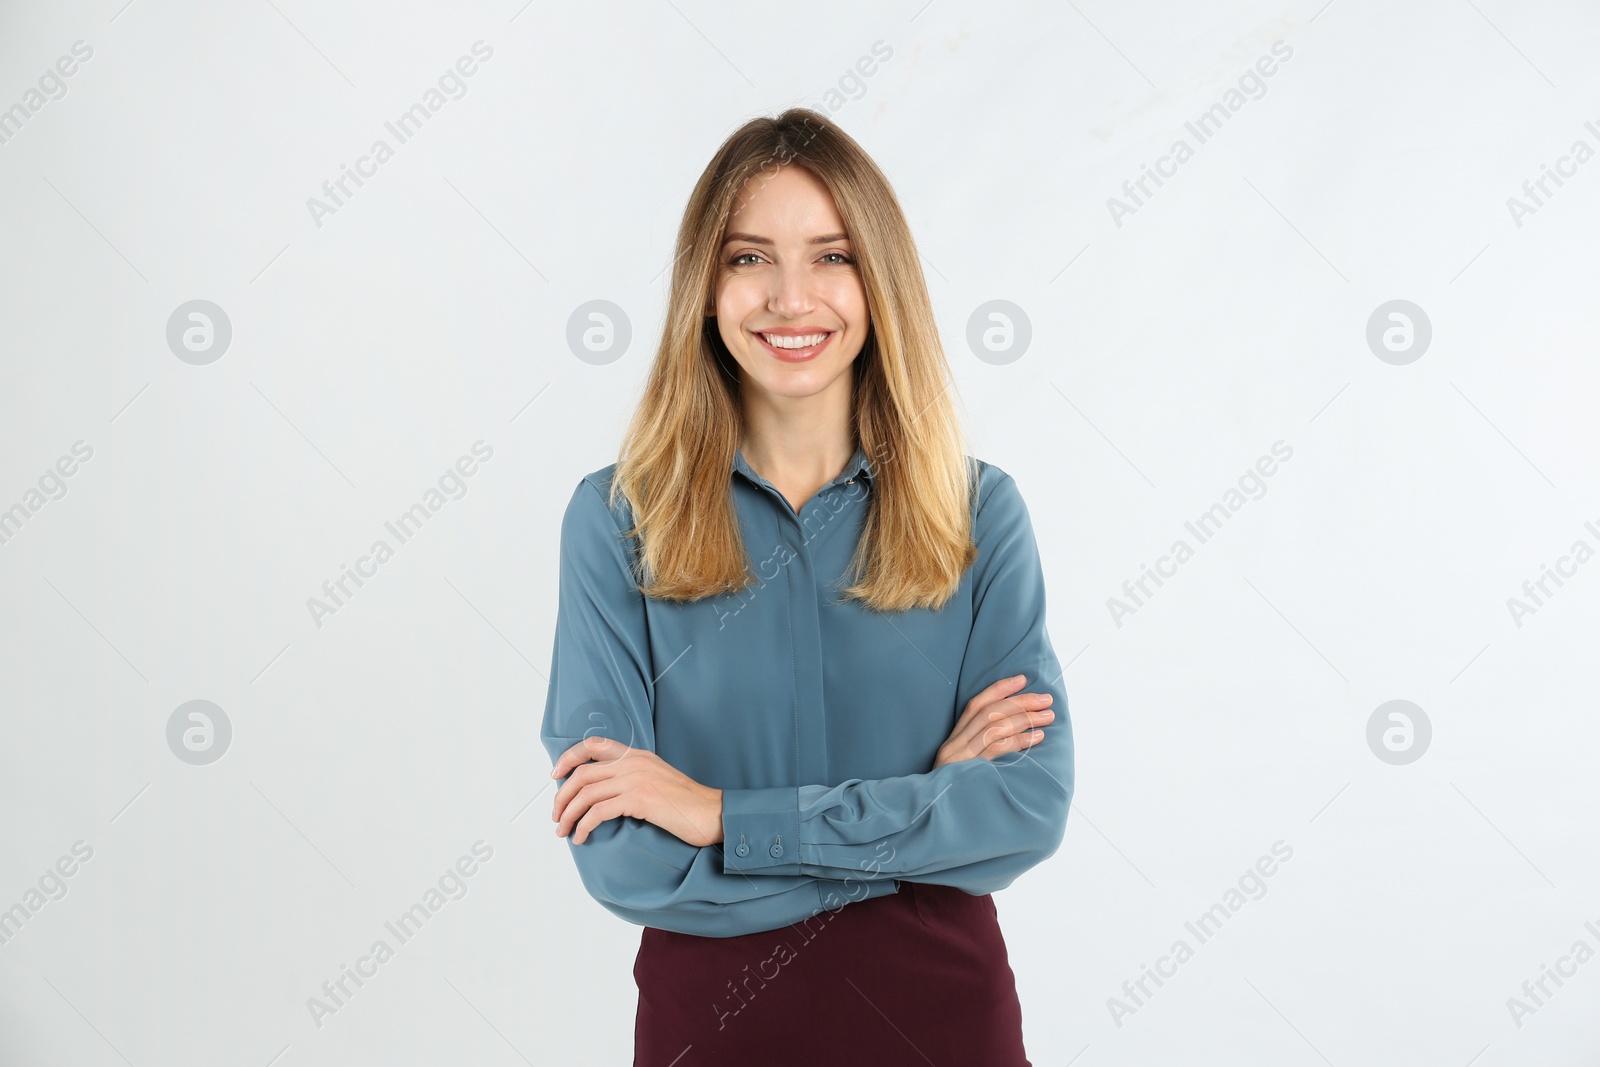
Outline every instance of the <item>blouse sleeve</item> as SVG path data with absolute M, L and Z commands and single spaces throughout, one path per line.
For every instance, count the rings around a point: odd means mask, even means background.
M 1051 693 L 1055 716 L 1034 746 L 996 759 L 972 758 L 917 774 L 868 780 L 851 779 L 832 785 L 724 790 L 723 814 L 725 872 L 839 878 L 871 858 L 885 874 L 901 880 L 948 885 L 978 896 L 1004 888 L 1025 871 L 1054 854 L 1062 841 L 1074 784 L 1074 746 L 1060 666 L 1046 631 L 1046 597 L 1040 558 L 1027 509 L 1013 478 L 1002 473 L 980 505 L 973 532 L 978 551 L 972 586 L 975 614 L 957 684 L 957 716 L 975 694 L 1002 678 L 1026 674 L 1025 692 Z M 770 849 L 779 838 L 799 848 Z
M 567 506 L 561 527 L 558 608 L 549 687 L 540 736 L 552 762 L 586 736 L 601 735 L 654 752 L 653 681 L 644 600 L 634 583 L 616 523 L 600 489 L 587 479 L 579 483 Z M 898 891 L 891 877 L 865 877 L 863 868 L 821 877 L 798 872 L 760 879 L 724 870 L 718 846 L 693 846 L 646 820 L 625 816 L 600 822 L 581 845 L 566 839 L 585 888 L 608 911 L 632 923 L 701 936 L 725 937 L 779 928 L 849 903 Z

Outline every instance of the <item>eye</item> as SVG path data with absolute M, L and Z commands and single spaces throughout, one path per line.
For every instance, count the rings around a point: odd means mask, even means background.
M 747 257 L 754 257 L 759 258 L 757 253 L 750 252 L 746 252 L 733 257 L 729 262 L 729 266 L 739 266 L 746 265 L 740 262 Z
M 855 262 L 852 258 L 841 252 L 834 251 L 824 254 L 824 258 L 831 257 L 838 257 L 839 261 L 837 265 L 847 265 Z

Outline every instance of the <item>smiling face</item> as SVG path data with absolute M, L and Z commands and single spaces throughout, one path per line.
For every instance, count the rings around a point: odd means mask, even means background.
M 787 165 L 763 185 L 750 184 L 748 196 L 730 217 L 720 253 L 712 308 L 722 340 L 740 368 L 746 403 L 763 402 L 779 409 L 794 409 L 789 401 L 818 396 L 848 406 L 853 380 L 848 370 L 865 343 L 870 323 L 865 289 L 855 261 L 855 253 L 826 185 L 799 165 Z

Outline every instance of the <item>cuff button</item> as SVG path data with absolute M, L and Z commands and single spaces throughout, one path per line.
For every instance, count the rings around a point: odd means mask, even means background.
M 781 845 L 774 845 L 770 850 L 770 855 L 775 858 L 781 856 L 783 852 L 783 849 Z
M 746 856 L 750 852 L 748 845 L 741 844 L 736 848 L 736 853 L 740 856 Z

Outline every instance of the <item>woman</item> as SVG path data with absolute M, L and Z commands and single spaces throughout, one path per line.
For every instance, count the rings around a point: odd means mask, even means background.
M 562 520 L 558 622 L 542 738 L 561 780 L 551 813 L 589 892 L 610 912 L 644 927 L 636 967 L 635 1065 L 950 1064 L 1026 1067 L 1018 999 L 991 893 L 1054 853 L 1062 838 L 1073 785 L 1073 747 L 1058 663 L 1046 632 L 1043 575 L 1027 511 L 1011 477 L 963 452 L 945 361 L 910 231 L 885 177 L 855 142 L 817 112 L 798 108 L 747 123 L 724 143 L 697 183 L 680 228 L 664 336 L 619 461 L 580 480 Z

